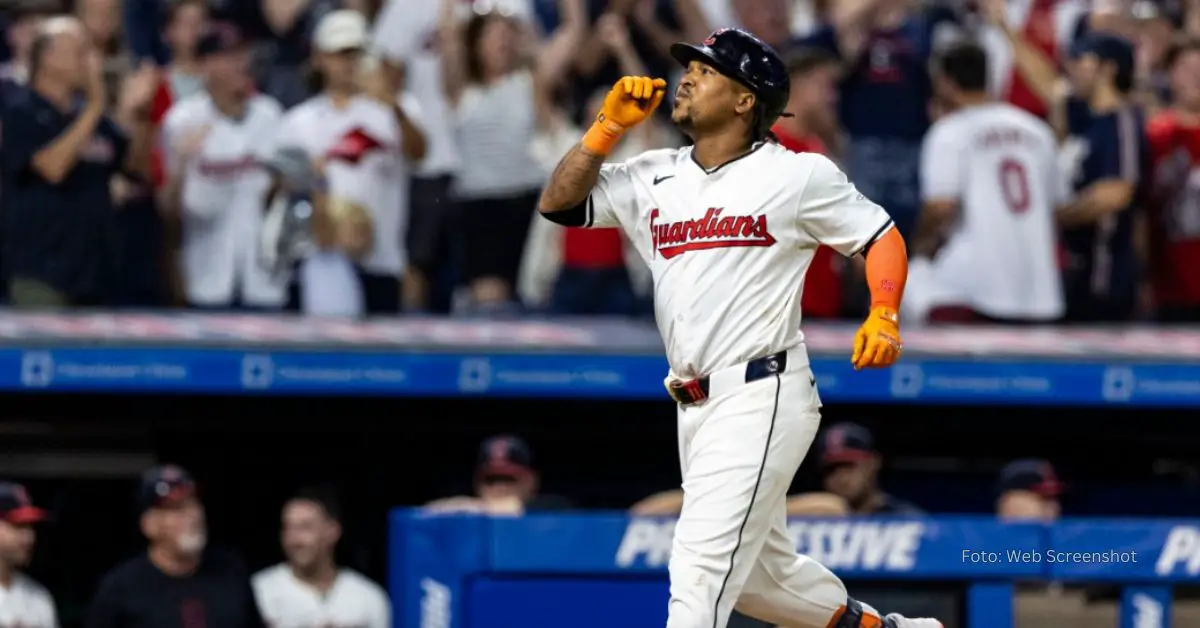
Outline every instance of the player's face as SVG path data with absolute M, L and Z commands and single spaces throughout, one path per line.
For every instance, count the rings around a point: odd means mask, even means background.
M 697 134 L 720 128 L 736 117 L 749 111 L 754 105 L 753 96 L 734 80 L 723 75 L 710 65 L 694 60 L 689 65 L 677 89 L 672 116 L 673 122 L 682 130 L 693 137 Z
M 531 474 L 523 477 L 505 476 L 486 476 L 480 479 L 477 484 L 477 493 L 480 498 L 486 500 L 496 500 L 514 497 L 524 501 L 530 499 L 535 491 L 535 480 Z
M 36 538 L 32 525 L 25 524 L 21 525 L 10 523 L 6 521 L 0 521 L 0 563 L 10 568 L 20 568 L 26 566 L 30 561 Z
M 858 504 L 865 498 L 872 487 L 874 475 L 873 468 L 870 460 L 857 462 L 838 464 L 827 469 L 824 479 L 824 486 L 827 491 L 843 498 L 853 505 Z
M 328 517 L 321 506 L 310 501 L 295 500 L 288 503 L 283 510 L 282 517 L 281 543 L 289 564 L 301 570 L 311 569 L 319 560 L 330 557 L 337 540 L 337 524 Z
M 207 539 L 205 515 L 203 507 L 195 497 L 190 497 L 170 505 L 154 509 L 148 515 L 150 519 L 147 532 L 152 541 L 162 544 L 172 551 L 182 555 L 197 555 L 205 548 Z
M 318 55 L 317 62 L 327 88 L 343 91 L 351 90 L 359 75 L 358 71 L 362 56 L 362 51 L 357 49 L 351 49 L 336 52 L 322 53 Z
M 1057 520 L 1061 514 L 1061 508 L 1058 499 L 1044 497 L 1031 491 L 1019 490 L 1012 490 L 1004 493 L 999 500 L 997 507 L 997 516 L 1003 520 L 1010 521 L 1029 521 L 1052 522 Z
M 1192 111 L 1200 110 L 1200 51 L 1188 51 L 1179 56 L 1172 67 L 1170 76 L 1171 80 L 1172 93 L 1178 105 Z

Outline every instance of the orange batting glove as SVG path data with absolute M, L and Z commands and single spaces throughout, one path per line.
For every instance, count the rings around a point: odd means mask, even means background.
M 582 140 L 583 147 L 594 154 L 606 156 L 613 150 L 625 131 L 642 122 L 650 116 L 661 103 L 665 94 L 667 84 L 664 79 L 656 78 L 626 76 L 619 79 L 607 95 L 594 123 Z
M 902 351 L 902 345 L 899 329 L 899 317 L 896 311 L 888 307 L 876 306 L 871 311 L 867 319 L 859 329 L 855 337 L 853 354 L 851 360 L 855 369 L 870 368 L 884 368 L 892 365 L 899 357 Z

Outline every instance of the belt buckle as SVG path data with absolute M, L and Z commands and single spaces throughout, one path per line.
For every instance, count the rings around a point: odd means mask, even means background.
M 698 403 L 706 399 L 706 395 L 701 385 L 702 378 L 688 380 L 678 380 L 668 383 L 667 388 L 669 395 L 678 403 L 682 405 L 690 405 Z

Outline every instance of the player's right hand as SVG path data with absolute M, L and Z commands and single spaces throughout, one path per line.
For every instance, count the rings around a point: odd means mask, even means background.
M 610 126 L 620 127 L 615 131 L 622 131 L 637 125 L 647 119 L 661 103 L 665 94 L 667 82 L 660 78 L 625 76 L 618 80 L 606 96 L 602 107 L 597 117 L 597 122 Z

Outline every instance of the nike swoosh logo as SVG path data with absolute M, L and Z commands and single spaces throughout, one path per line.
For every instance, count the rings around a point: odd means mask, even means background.
M 675 175 L 669 175 L 665 176 L 660 176 L 662 177 L 656 176 L 653 180 L 653 185 L 657 186 L 659 184 L 664 181 L 669 179 L 674 178 Z

